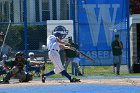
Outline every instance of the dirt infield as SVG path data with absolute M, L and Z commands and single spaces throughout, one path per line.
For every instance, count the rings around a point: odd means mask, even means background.
M 80 80 L 82 81 L 75 84 L 97 84 L 112 85 L 121 85 L 136 86 L 140 86 L 140 78 L 117 78 L 119 79 L 115 78 L 113 79 L 86 79 Z M 13 87 L 17 87 L 32 86 L 41 86 L 56 85 L 61 85 L 74 84 L 72 83 L 71 83 L 67 80 L 46 80 L 46 83 L 42 83 L 41 80 L 35 80 L 28 82 L 24 83 L 20 83 L 17 81 L 10 81 L 10 84 L 0 84 L 0 88 L 6 88 L 10 87 L 9 88 Z

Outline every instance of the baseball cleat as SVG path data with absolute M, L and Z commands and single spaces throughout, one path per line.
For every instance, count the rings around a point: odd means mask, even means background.
M 80 79 L 73 78 L 69 81 L 72 82 L 81 82 Z

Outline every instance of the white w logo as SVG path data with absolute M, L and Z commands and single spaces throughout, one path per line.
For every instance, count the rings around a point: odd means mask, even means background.
M 117 8 L 121 7 L 120 6 L 119 4 L 112 4 L 112 6 L 109 4 L 98 4 L 97 6 L 94 4 L 84 4 L 83 6 L 85 9 L 87 14 L 87 18 L 89 23 L 90 33 L 92 38 L 93 44 L 93 46 L 97 46 L 99 34 L 101 23 L 102 20 L 103 22 L 103 24 L 105 32 L 107 45 L 110 46 L 112 39 L 113 31 L 111 31 L 110 32 L 109 27 L 114 26 L 115 21 L 116 17 Z M 97 16 L 96 17 L 95 9 L 99 9 L 99 15 Z M 111 18 L 110 9 L 113 8 L 113 18 Z

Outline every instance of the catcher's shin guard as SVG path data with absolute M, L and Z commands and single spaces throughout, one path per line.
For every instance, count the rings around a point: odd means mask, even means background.
M 26 79 L 20 79 L 19 82 L 26 82 L 34 80 L 33 79 L 33 75 L 28 73 L 27 75 L 26 73 Z

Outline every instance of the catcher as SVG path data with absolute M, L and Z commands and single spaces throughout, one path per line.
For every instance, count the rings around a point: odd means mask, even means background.
M 23 52 L 18 52 L 15 54 L 15 58 L 16 59 L 7 61 L 4 63 L 12 68 L 10 70 L 3 79 L 4 80 L 0 83 L 3 84 L 9 84 L 9 81 L 11 77 L 18 78 L 19 80 L 19 82 L 27 82 L 32 80 L 32 75 L 31 74 L 27 74 L 25 70 L 24 71 L 24 66 L 27 64 L 34 64 L 38 65 L 42 63 L 34 62 L 30 62 L 26 60 L 25 61 L 24 54 Z

